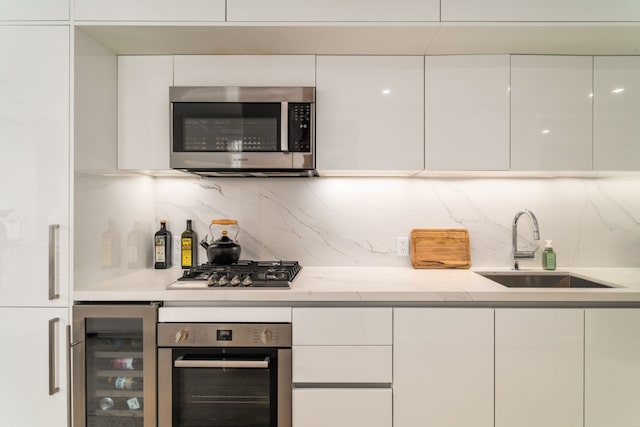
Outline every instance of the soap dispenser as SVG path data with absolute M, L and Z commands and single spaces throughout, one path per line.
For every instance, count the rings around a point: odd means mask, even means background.
M 543 269 L 548 270 L 556 270 L 556 254 L 552 246 L 552 240 L 546 240 L 545 248 L 542 254 L 542 263 Z

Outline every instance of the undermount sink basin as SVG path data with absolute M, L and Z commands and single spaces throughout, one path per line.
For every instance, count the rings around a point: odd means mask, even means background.
M 495 272 L 488 273 L 482 272 L 477 273 L 506 287 L 513 288 L 611 288 L 611 286 L 606 285 L 589 280 L 577 277 L 567 273 L 541 273 Z

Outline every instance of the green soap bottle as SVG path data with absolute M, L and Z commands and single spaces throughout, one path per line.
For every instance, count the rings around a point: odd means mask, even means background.
M 542 254 L 542 263 L 543 269 L 548 270 L 556 270 L 556 254 L 552 246 L 552 240 L 546 240 L 545 248 Z

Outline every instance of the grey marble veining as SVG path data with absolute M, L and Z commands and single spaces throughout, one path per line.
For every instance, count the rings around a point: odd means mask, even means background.
M 208 225 L 213 218 L 237 218 L 241 229 L 238 239 L 243 249 L 243 258 L 268 259 L 295 259 L 306 265 L 365 266 L 410 266 L 409 258 L 395 256 L 396 236 L 409 236 L 411 228 L 428 227 L 465 227 L 470 233 L 473 265 L 479 267 L 510 266 L 511 222 L 515 213 L 524 208 L 532 210 L 540 222 L 541 241 L 533 241 L 530 228 L 525 220 L 520 223 L 520 238 L 523 246 L 543 246 L 546 239 L 553 239 L 559 267 L 638 267 L 640 261 L 640 177 L 597 178 L 434 178 L 426 179 L 390 178 L 248 179 L 204 179 L 190 178 L 156 178 L 156 221 L 167 219 L 175 236 L 183 231 L 186 219 L 193 219 L 199 239 L 209 233 Z M 539 267 L 539 254 L 535 260 L 523 262 L 523 267 Z M 207 257 L 200 251 L 200 262 Z

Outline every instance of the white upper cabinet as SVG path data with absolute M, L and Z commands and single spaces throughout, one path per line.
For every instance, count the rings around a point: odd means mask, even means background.
M 640 309 L 587 309 L 585 319 L 585 427 L 624 427 L 640 425 L 640 352 Z
M 225 0 L 183 0 L 179 1 L 171 0 L 75 0 L 75 19 L 85 21 L 171 21 L 175 22 L 184 21 L 225 21 Z
M 321 173 L 340 172 L 360 173 L 395 174 L 408 175 L 424 169 L 424 58 L 404 56 L 383 57 L 373 56 L 318 56 L 317 61 L 317 125 L 316 137 L 317 167 Z
M 0 160 L 0 306 L 67 306 L 69 297 L 69 186 L 70 180 L 69 109 L 69 26 L 7 26 L 0 28 L 0 54 L 2 61 L 0 68 L 0 140 L 4 149 Z
M 0 0 L 0 20 L 68 20 L 70 16 L 69 12 L 70 8 L 69 0 Z
M 590 21 L 640 21 L 640 4 L 635 0 L 539 0 L 535 1 L 525 0 L 442 0 L 442 21 Z
M 594 170 L 640 170 L 640 123 L 637 118 L 640 111 L 640 57 L 636 56 L 624 57 L 594 57 Z
M 366 2 L 351 0 L 328 0 L 324 1 L 312 0 L 277 0 L 273 1 L 253 0 L 233 0 L 228 2 L 227 19 L 231 21 L 324 21 L 333 22 L 337 21 L 366 22 L 377 21 L 381 22 L 388 21 L 396 22 L 401 21 L 440 21 L 440 0 L 371 0 Z
M 511 170 L 592 170 L 592 56 L 511 56 Z
M 425 170 L 509 170 L 509 102 L 510 68 L 509 55 L 457 55 L 455 56 L 427 56 L 425 65 Z
M 170 145 L 170 117 L 169 88 L 173 83 L 173 56 L 120 56 L 118 60 L 118 169 L 170 169 L 169 159 Z
M 495 309 L 495 427 L 583 427 L 583 391 L 584 343 L 584 311 L 580 309 Z
M 183 55 L 174 57 L 174 86 L 315 86 L 315 56 L 311 55 Z

